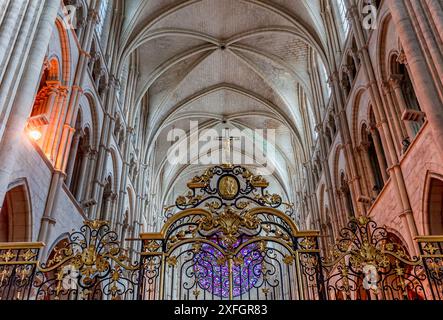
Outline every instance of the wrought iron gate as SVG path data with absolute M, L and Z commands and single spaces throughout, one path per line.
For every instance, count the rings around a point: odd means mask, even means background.
M 130 300 L 137 299 L 137 291 L 139 280 L 139 264 L 130 262 L 126 251 L 120 246 L 117 233 L 111 231 L 109 225 L 102 221 L 86 221 L 80 230 L 71 234 L 62 247 L 56 248 L 45 264 L 38 261 L 40 250 L 44 245 L 40 243 L 32 244 L 21 243 L 0 245 L 0 300 Z
M 318 232 L 299 232 L 291 217 L 290 206 L 282 203 L 281 196 L 267 193 L 268 183 L 260 176 L 255 176 L 243 167 L 223 166 L 209 169 L 201 176 L 194 178 L 188 185 L 190 190 L 186 197 L 179 197 L 176 202 L 176 208 L 180 211 L 168 216 L 165 225 L 159 234 L 142 234 L 143 248 L 142 257 L 143 273 L 143 297 L 149 299 L 281 299 L 318 299 L 319 285 L 314 269 L 319 267 Z M 287 208 L 287 213 L 277 210 L 281 205 Z M 308 285 L 315 286 L 307 291 Z
M 347 227 L 343 228 L 340 233 L 340 237 L 331 249 L 330 258 L 322 262 L 322 273 L 324 277 L 325 298 L 332 300 L 443 300 L 443 282 L 442 243 L 443 237 L 423 237 L 416 239 L 421 251 L 420 257 L 410 257 L 402 242 L 395 239 L 384 227 L 380 227 L 373 221 L 363 216 L 349 222 Z

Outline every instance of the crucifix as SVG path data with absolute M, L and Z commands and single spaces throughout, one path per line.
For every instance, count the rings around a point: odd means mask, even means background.
M 232 143 L 235 139 L 237 141 L 241 139 L 237 137 L 230 136 L 230 129 L 226 128 L 221 131 L 225 134 L 224 135 L 223 137 L 218 137 L 218 140 L 222 142 L 222 163 L 225 164 L 231 164 L 231 151 Z

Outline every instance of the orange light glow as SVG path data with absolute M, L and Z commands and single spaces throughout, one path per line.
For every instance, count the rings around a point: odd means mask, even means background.
M 37 141 L 41 139 L 42 135 L 42 134 L 39 130 L 35 129 L 33 129 L 28 132 L 29 137 L 33 140 L 36 141 Z

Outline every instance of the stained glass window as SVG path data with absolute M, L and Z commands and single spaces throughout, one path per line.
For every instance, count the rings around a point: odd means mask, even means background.
M 344 37 L 346 38 L 349 32 L 350 28 L 350 24 L 347 18 L 347 9 L 344 0 L 337 0 L 338 10 L 339 16 L 342 26 L 343 31 L 344 33 Z
M 325 66 L 323 62 L 319 59 L 320 75 L 321 77 L 322 85 L 326 94 L 326 98 L 328 98 L 330 97 L 332 92 L 329 84 L 328 81 L 329 80 L 327 71 Z
M 99 21 L 96 26 L 96 31 L 99 37 L 101 37 L 103 30 L 104 24 L 106 19 L 107 11 L 109 3 L 109 0 L 101 0 L 98 14 L 99 16 Z
M 200 287 L 215 296 L 229 298 L 229 264 L 225 256 L 214 246 L 206 243 L 202 245 L 200 252 L 194 256 L 194 273 L 198 281 Z M 237 256 L 236 263 L 233 264 L 232 272 L 233 276 L 233 296 L 238 297 L 248 292 L 256 285 L 260 278 L 262 271 L 262 256 L 256 243 L 252 243 L 242 248 Z M 224 246 L 221 240 L 215 237 L 211 241 L 224 248 Z M 239 240 L 232 246 L 237 249 L 240 245 L 248 240 L 247 239 Z

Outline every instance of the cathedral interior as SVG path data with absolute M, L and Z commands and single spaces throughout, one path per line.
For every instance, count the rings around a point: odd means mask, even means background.
M 256 300 L 443 300 L 443 0 L 2 0 L 0 6 L 0 300 Z

